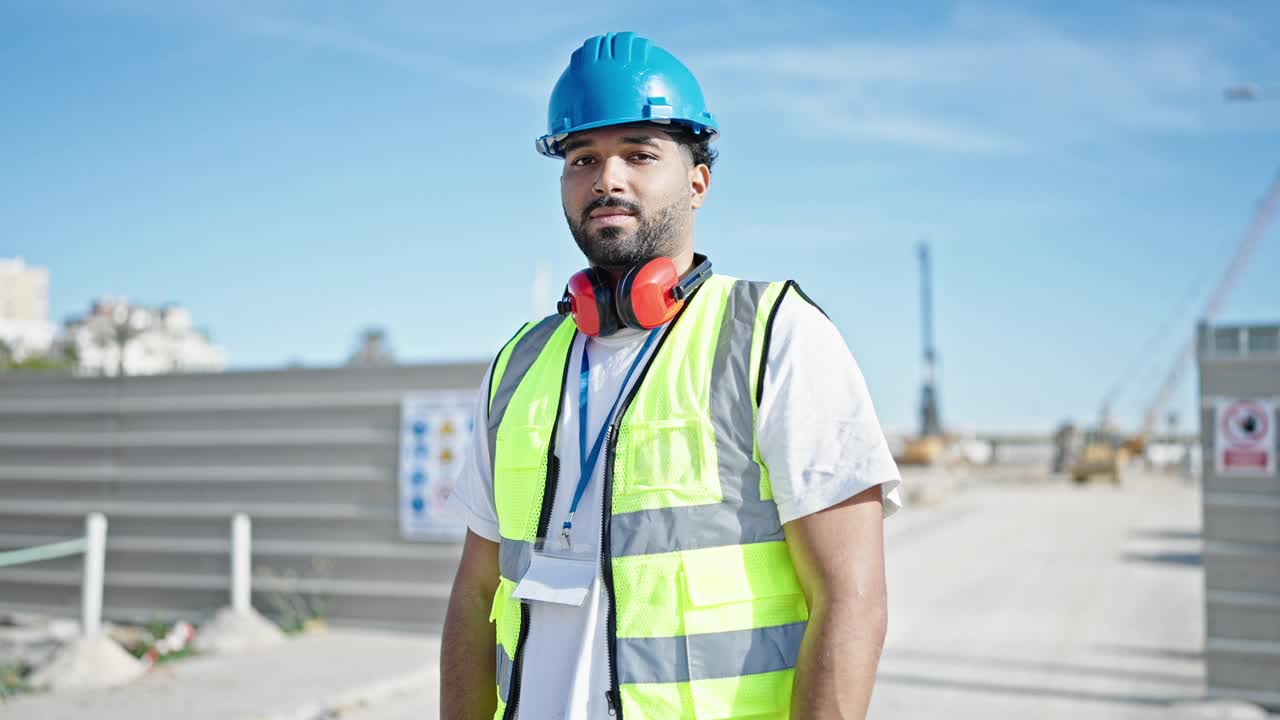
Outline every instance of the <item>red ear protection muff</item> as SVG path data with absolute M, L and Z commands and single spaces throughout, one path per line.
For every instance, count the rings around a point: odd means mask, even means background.
M 605 271 L 589 268 L 574 274 L 567 284 L 563 298 L 558 304 L 558 311 L 562 316 L 572 314 L 580 331 L 590 336 L 609 336 L 620 328 L 615 306 L 613 289 Z
M 628 327 L 640 329 L 651 329 L 669 322 L 679 311 L 688 295 L 710 275 L 710 261 L 700 256 L 694 261 L 701 260 L 683 281 L 679 276 L 671 259 L 666 257 L 661 257 L 631 268 L 620 278 L 615 295 L 615 302 L 621 322 Z
M 680 279 L 671 258 L 661 257 L 632 267 L 623 274 L 616 289 L 611 288 L 603 271 L 584 270 L 571 277 L 558 308 L 561 315 L 572 314 L 580 331 L 591 336 L 608 336 L 623 326 L 638 329 L 652 329 L 669 322 L 679 311 L 687 297 L 711 275 L 711 263 L 705 256 L 694 255 L 695 267 Z

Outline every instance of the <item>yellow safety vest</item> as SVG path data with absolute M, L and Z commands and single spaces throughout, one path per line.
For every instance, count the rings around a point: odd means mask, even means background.
M 601 577 L 610 601 L 607 619 L 611 709 L 619 720 L 788 718 L 795 661 L 809 613 L 789 555 L 766 470 L 759 458 L 754 429 L 769 337 L 776 308 L 793 283 L 755 283 L 715 275 L 696 291 L 662 337 L 638 380 L 621 405 L 606 440 Z M 489 619 L 496 623 L 498 719 L 514 719 L 519 701 L 523 643 L 530 626 L 528 607 L 510 595 L 528 567 L 536 538 L 546 537 L 558 474 L 556 432 L 576 327 L 571 319 L 554 316 L 524 326 L 500 352 L 491 375 L 488 426 L 500 535 L 500 580 Z

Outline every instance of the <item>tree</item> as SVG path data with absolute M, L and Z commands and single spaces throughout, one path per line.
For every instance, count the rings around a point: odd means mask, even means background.
M 70 363 L 63 359 L 45 356 L 30 356 L 20 361 L 4 360 L 0 362 L 0 372 L 70 372 L 74 370 L 74 364 Z

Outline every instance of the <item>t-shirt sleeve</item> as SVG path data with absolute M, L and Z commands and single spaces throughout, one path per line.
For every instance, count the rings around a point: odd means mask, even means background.
M 760 456 L 769 473 L 773 494 L 783 523 L 832 507 L 871 487 L 880 486 L 886 519 L 902 507 L 899 489 L 901 477 L 877 417 L 863 375 L 837 328 L 819 309 L 793 288 L 783 296 L 771 332 L 756 430 Z
M 471 440 L 464 456 L 464 461 L 447 504 L 448 509 L 464 519 L 468 528 L 477 535 L 494 542 L 500 542 L 499 526 L 493 489 L 493 480 L 489 457 L 487 425 L 488 388 L 492 365 L 482 381 L 473 404 Z

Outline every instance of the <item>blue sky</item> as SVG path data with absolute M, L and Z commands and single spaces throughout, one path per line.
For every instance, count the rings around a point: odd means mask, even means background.
M 696 72 L 724 130 L 710 200 L 697 219 L 698 244 L 724 273 L 759 279 L 795 278 L 838 324 L 864 370 L 886 427 L 914 427 L 920 350 L 915 244 L 926 235 L 933 245 L 944 420 L 955 427 L 1046 430 L 1062 419 L 1092 420 L 1104 392 L 1137 356 L 1139 371 L 1117 400 L 1118 418 L 1136 424 L 1280 165 L 1280 101 L 1224 104 L 1222 87 L 1245 82 L 1280 85 L 1279 9 L 1272 3 L 915 3 L 909 4 L 703 2 L 647 14 L 591 4 L 480 4 L 434 11 L 426 3 L 70 1 L 5 0 L 0 9 L 0 253 L 50 268 L 53 319 L 81 312 L 98 294 L 187 305 L 239 368 L 340 363 L 364 325 L 384 325 L 401 360 L 487 359 L 528 315 L 536 266 L 549 266 L 556 286 L 582 264 L 559 209 L 558 164 L 534 154 L 532 141 L 544 128 L 546 97 L 574 47 L 598 31 L 632 29 L 674 52 Z M 1223 311 L 1226 321 L 1280 320 L 1280 231 L 1271 229 Z M 1193 369 L 1174 398 L 1186 418 L 1193 406 Z M 1176 331 L 1148 341 L 1171 318 Z

